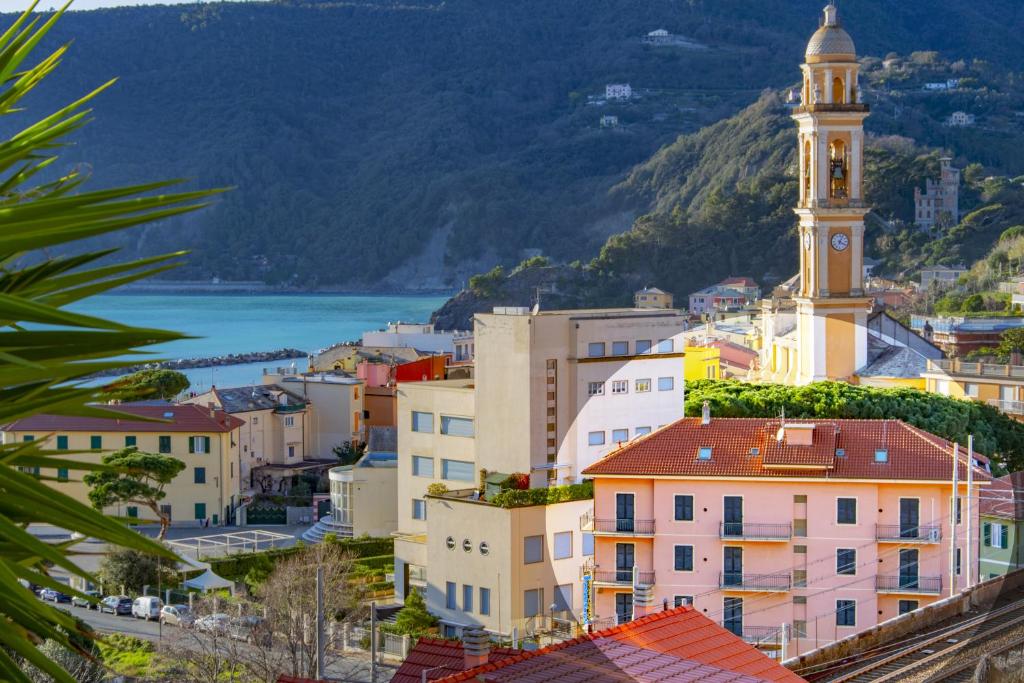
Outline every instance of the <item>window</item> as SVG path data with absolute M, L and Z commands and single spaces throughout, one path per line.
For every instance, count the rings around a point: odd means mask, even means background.
M 206 484 L 206 472 L 205 467 L 194 467 L 194 484 Z
M 582 554 L 585 556 L 594 556 L 594 537 L 592 533 L 583 532 L 582 535 Z
M 793 587 L 807 587 L 807 570 L 793 570 L 792 573 Z
M 102 449 L 102 436 L 98 435 L 91 435 L 90 438 L 90 449 Z
M 635 354 L 641 354 L 650 352 L 652 345 L 652 340 L 637 340 L 635 343 Z
M 856 616 L 855 601 L 851 600 L 836 600 L 836 626 L 849 626 L 851 627 L 856 625 Z
M 855 498 L 837 498 L 837 524 L 857 524 L 856 506 L 857 502 Z
M 259 420 L 258 416 L 254 416 L 252 419 L 252 424 L 255 425 L 259 424 Z
M 68 436 L 64 435 L 62 436 L 57 436 L 56 443 L 56 448 L 59 450 L 68 450 Z
M 543 561 L 543 554 L 544 537 L 539 535 L 534 536 L 529 536 L 524 538 L 524 564 L 538 563 Z
M 674 390 L 674 377 L 658 377 L 658 391 L 670 391 Z
M 888 451 L 885 449 L 875 449 L 875 462 L 880 463 L 888 463 Z
M 710 460 L 712 456 L 712 447 L 701 447 L 698 452 L 698 459 L 703 460 Z
M 474 481 L 474 464 L 473 462 L 442 459 L 442 478 L 447 480 L 460 481 Z
M 588 344 L 588 356 L 592 358 L 602 357 L 605 356 L 605 344 L 602 342 L 592 342 Z
M 158 439 L 158 449 L 159 453 L 165 453 L 163 454 L 171 453 L 172 449 L 172 445 L 171 436 L 167 435 L 161 435 Z
M 199 520 L 206 520 L 206 507 L 205 503 L 194 503 L 194 519 Z
M 964 391 L 966 396 L 973 398 L 978 398 L 978 385 L 975 383 L 966 383 L 964 386 Z
M 961 574 L 961 549 L 956 547 L 955 560 L 955 574 L 960 577 Z
M 962 497 L 958 496 L 955 499 L 955 524 L 961 524 L 962 513 L 961 506 L 962 501 Z
M 554 586 L 554 593 L 553 600 L 554 606 L 554 611 L 559 612 L 564 612 L 571 611 L 573 607 L 573 584 L 563 584 Z
M 458 637 L 457 627 L 449 624 L 442 624 L 443 637 L 447 639 L 454 639 Z
M 1007 526 L 999 523 L 993 523 L 991 526 L 991 547 L 999 549 L 1008 549 L 1008 541 Z M 988 539 L 989 534 L 986 534 L 986 542 Z
M 125 447 L 133 447 L 137 445 L 137 437 L 133 435 L 126 435 L 124 438 Z
M 646 393 L 651 391 L 651 382 L 650 378 L 644 378 L 635 380 L 635 393 Z
M 66 468 L 57 468 L 57 480 L 61 482 L 67 482 L 69 479 L 69 470 Z
M 130 518 L 138 518 L 138 506 L 127 506 L 127 516 Z
M 455 582 L 446 582 L 446 608 L 453 610 L 457 609 L 457 588 Z
M 693 596 L 687 595 L 675 595 L 673 601 L 674 607 L 689 606 L 693 606 Z
M 612 432 L 612 443 L 621 443 L 629 440 L 628 429 L 613 429 Z
M 479 590 L 479 613 L 486 616 L 490 614 L 490 589 L 482 587 Z
M 202 436 L 189 436 L 189 453 L 198 453 L 202 454 L 210 452 L 210 437 Z
M 919 602 L 916 600 L 899 600 L 898 607 L 898 614 L 901 615 L 917 610 L 919 606 Z
M 629 355 L 629 345 L 628 341 L 613 341 L 612 344 L 612 356 L 622 356 Z
M 572 558 L 573 554 L 572 531 L 565 532 L 558 532 L 554 534 L 553 560 Z
M 650 426 L 635 427 L 635 436 L 641 436 L 649 434 L 652 431 Z
M 588 444 L 592 446 L 603 445 L 605 444 L 605 432 L 601 431 L 595 431 L 593 432 L 589 432 L 588 437 Z
M 544 601 L 543 594 L 543 589 L 538 588 L 524 591 L 524 616 L 529 617 L 535 616 L 543 614 L 543 605 Z
M 286 416 L 284 419 L 284 426 L 289 427 L 293 427 L 294 425 L 294 416 Z
M 604 394 L 605 384 L 604 382 L 588 382 L 588 395 L 593 396 L 598 396 Z
M 413 476 L 426 477 L 433 478 L 434 474 L 434 459 L 430 457 L 412 455 L 412 472 Z
M 807 626 L 805 620 L 793 620 L 793 633 L 794 637 L 807 638 Z
M 807 519 L 794 519 L 793 525 L 793 533 L 794 537 L 807 537 Z
M 612 385 L 611 394 L 624 394 L 628 393 L 628 380 L 612 380 Z
M 743 630 L 743 598 L 725 597 L 723 600 L 723 615 L 722 626 L 735 635 L 742 638 Z
M 288 447 L 288 458 L 294 458 L 296 454 L 295 451 L 295 447 L 290 445 Z
M 23 442 L 31 442 L 35 439 L 34 435 L 24 435 L 23 438 Z
M 794 605 L 807 605 L 807 596 L 794 596 L 792 601 Z
M 845 549 L 841 548 L 836 550 L 836 573 L 839 575 L 856 575 L 856 549 Z
M 674 569 L 677 571 L 693 571 L 693 545 L 676 545 L 674 548 Z
M 677 521 L 693 521 L 693 509 L 694 499 L 692 495 L 676 495 L 674 498 L 674 504 L 675 512 L 674 519 Z
M 470 585 L 463 584 L 463 601 L 462 610 L 465 612 L 472 612 L 473 607 L 474 587 Z
M 657 347 L 658 353 L 669 353 L 673 352 L 674 348 L 674 343 L 672 339 L 665 339 L 659 341 Z
M 433 433 L 434 429 L 434 415 L 430 413 L 416 411 L 412 411 L 412 432 L 429 433 Z
M 472 438 L 474 435 L 474 421 L 469 418 L 447 416 L 441 415 L 441 434 L 445 435 Z
M 422 499 L 412 499 L 412 518 L 418 520 L 426 520 L 426 502 Z
M 807 545 L 793 545 L 793 552 L 796 554 L 807 554 Z
M 615 593 L 615 599 L 616 619 L 618 624 L 626 623 L 632 620 L 633 616 L 633 597 L 632 593 Z

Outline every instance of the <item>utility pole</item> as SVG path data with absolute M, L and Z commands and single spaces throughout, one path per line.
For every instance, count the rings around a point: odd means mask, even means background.
M 370 605 L 371 611 L 370 619 L 371 627 L 371 683 L 376 683 L 377 679 L 377 625 L 376 602 L 372 600 Z
M 322 680 L 326 678 L 325 661 L 325 642 L 324 619 L 324 574 L 323 565 L 318 565 L 316 575 L 316 678 Z
M 956 537 L 957 518 L 956 511 L 958 496 L 958 487 L 959 443 L 953 443 L 953 457 L 952 490 L 950 524 L 951 529 L 950 538 L 950 596 L 955 596 L 957 587 L 956 572 Z
M 966 507 L 965 561 L 965 574 L 966 582 L 965 587 L 969 589 L 973 586 L 974 573 L 973 568 L 974 557 L 975 555 L 972 551 L 972 527 L 973 517 L 972 513 L 973 503 L 973 465 L 974 461 L 973 452 L 973 435 L 968 435 L 968 457 Z

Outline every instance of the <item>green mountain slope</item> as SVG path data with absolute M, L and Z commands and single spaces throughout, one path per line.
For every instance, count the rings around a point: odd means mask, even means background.
M 99 183 L 112 185 L 158 174 L 192 178 L 197 186 L 236 185 L 216 209 L 176 223 L 176 231 L 137 232 L 126 246 L 145 254 L 164 248 L 162 233 L 193 244 L 191 266 L 175 274 L 185 278 L 257 279 L 300 286 L 409 287 L 454 284 L 497 263 L 516 264 L 527 250 L 540 250 L 559 261 L 590 258 L 608 237 L 673 194 L 672 204 L 709 196 L 695 175 L 687 188 L 664 191 L 640 169 L 614 193 L 633 168 L 677 137 L 732 114 L 756 99 L 763 87 L 781 87 L 795 80 L 804 42 L 814 28 L 822 0 L 523 0 L 505 3 L 489 0 L 318 2 L 273 2 L 141 7 L 74 13 L 60 24 L 55 40 L 75 38 L 74 57 L 50 90 L 31 104 L 42 110 L 112 74 L 122 79 L 98 104 L 98 119 L 63 158 L 104 168 Z M 1024 63 L 1022 7 L 1014 0 L 891 3 L 887 0 L 860 0 L 842 9 L 863 53 L 933 48 L 1006 66 Z M 640 43 L 640 36 L 660 26 L 691 38 L 707 49 L 654 48 Z M 614 82 L 630 82 L 641 96 L 628 104 L 598 106 L 588 99 Z M 601 130 L 597 120 L 605 113 L 620 117 L 619 130 Z M 750 171 L 736 165 L 737 180 Z

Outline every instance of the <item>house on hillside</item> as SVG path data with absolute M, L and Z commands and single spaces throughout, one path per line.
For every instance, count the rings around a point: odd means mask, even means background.
M 963 127 L 974 126 L 977 117 L 973 114 L 961 111 L 955 111 L 946 119 L 946 125 L 952 127 Z
M 605 98 L 609 100 L 627 100 L 633 97 L 633 90 L 630 84 L 626 83 L 621 83 L 617 84 L 607 84 L 605 91 Z

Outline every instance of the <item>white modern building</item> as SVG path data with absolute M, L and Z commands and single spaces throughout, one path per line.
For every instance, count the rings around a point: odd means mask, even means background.
M 613 99 L 621 100 L 623 99 L 628 100 L 634 95 L 630 84 L 626 83 L 622 83 L 620 84 L 606 84 L 605 98 L 610 100 Z
M 457 333 L 453 331 L 437 331 L 432 323 L 408 323 L 400 322 L 388 322 L 386 329 L 364 332 L 362 336 L 362 347 L 405 347 L 433 353 L 453 353 L 455 349 L 454 340 Z

